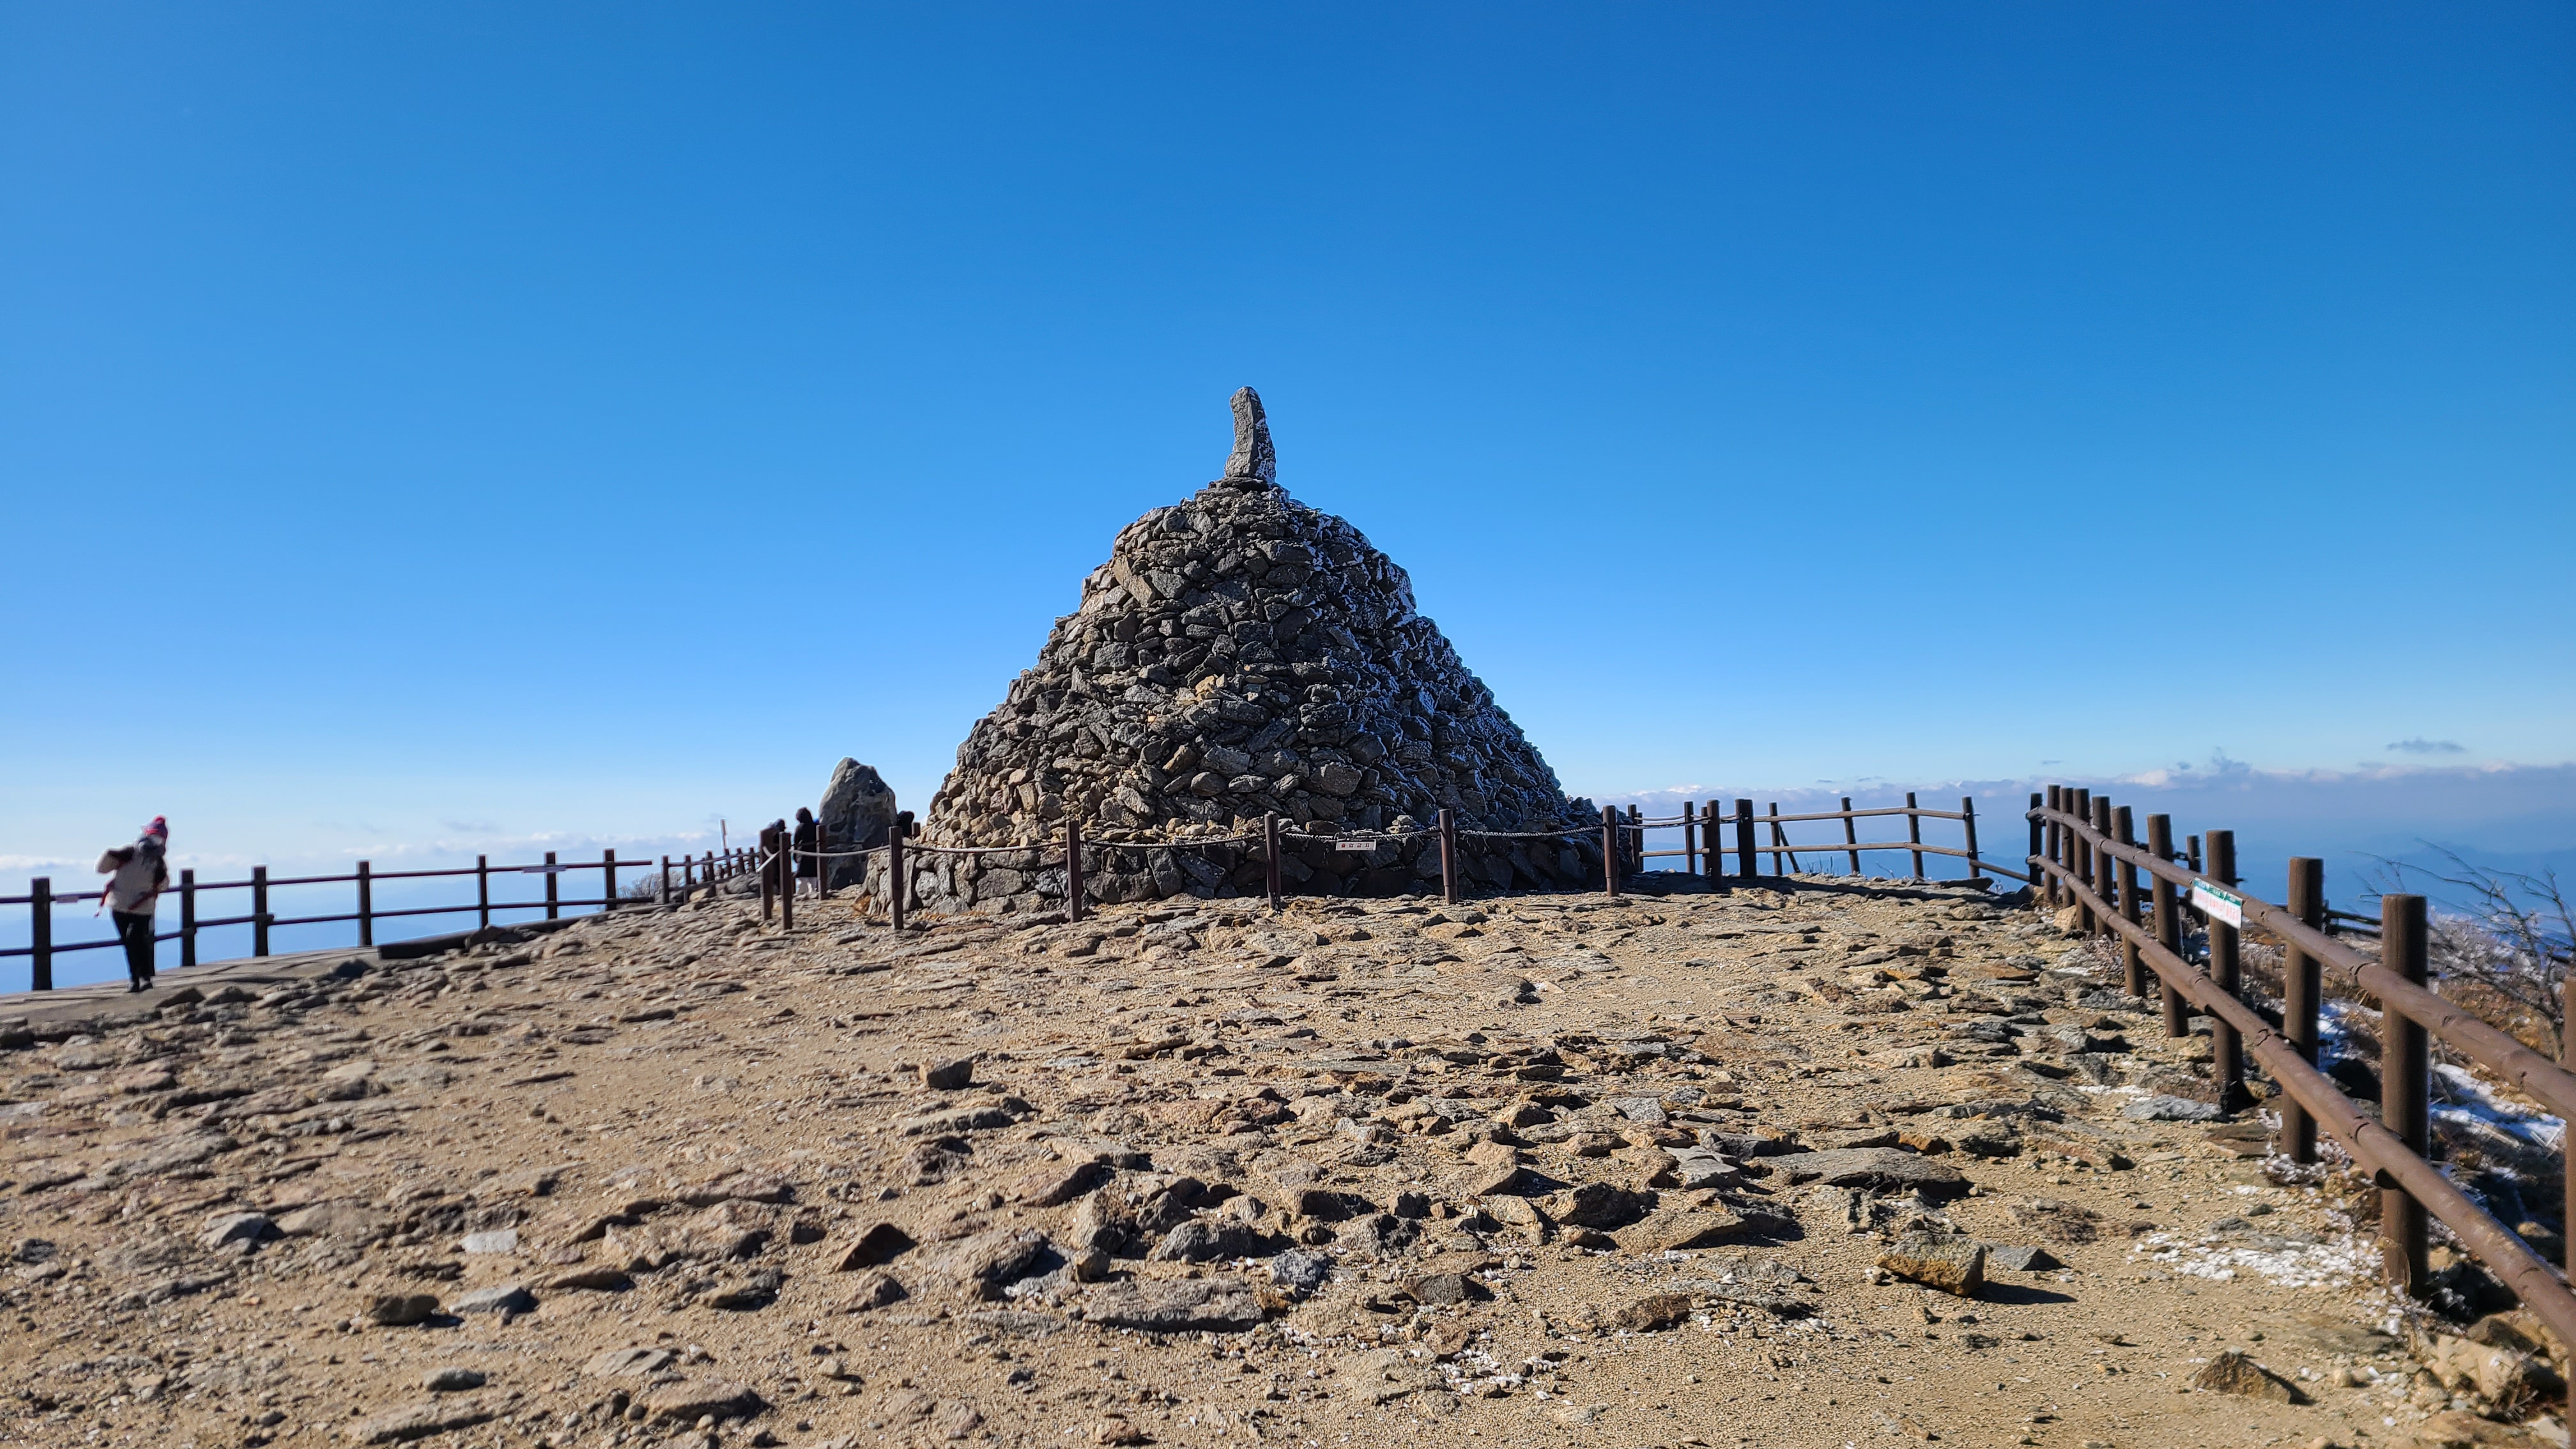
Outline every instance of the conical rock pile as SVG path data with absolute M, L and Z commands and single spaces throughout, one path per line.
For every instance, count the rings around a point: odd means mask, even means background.
M 1582 824 L 1588 807 L 1567 799 L 1551 769 L 1415 604 L 1408 577 L 1345 521 L 1296 502 L 1276 485 L 1273 448 L 1258 397 L 1248 387 L 1235 395 L 1236 444 L 1224 478 L 1129 525 L 1084 585 L 1079 611 L 1058 620 L 1035 665 L 1012 684 L 1006 701 L 972 729 L 927 816 L 922 843 L 979 846 L 1047 842 L 1032 858 L 923 858 L 916 896 L 928 908 L 1029 909 L 1063 893 L 1060 841 L 1068 813 L 1104 848 L 1087 884 L 1103 900 L 1257 890 L 1263 872 L 1257 849 L 1182 844 L 1251 832 L 1273 811 L 1303 832 L 1397 836 L 1368 854 L 1303 843 L 1282 864 L 1299 889 L 1387 893 L 1438 880 L 1437 851 L 1422 849 L 1437 809 L 1452 808 L 1464 830 L 1530 831 Z M 1470 872 L 1488 885 L 1573 883 L 1592 878 L 1598 852 L 1552 842 L 1470 843 Z

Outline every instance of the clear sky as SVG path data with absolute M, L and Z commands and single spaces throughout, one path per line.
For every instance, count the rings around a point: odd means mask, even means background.
M 1290 491 L 1349 518 L 1413 574 L 1419 599 L 1576 791 L 2119 774 L 2225 759 L 2273 771 L 2576 760 L 2576 649 L 2567 596 L 2576 502 L 2576 11 L 2564 5 L 704 6 L 190 6 L 0 4 L 0 615 L 13 659 L 0 709 L 0 861 L 80 860 L 160 812 L 206 860 L 470 850 L 542 836 L 663 841 L 810 801 L 842 754 L 875 762 L 917 807 L 1125 522 L 1220 470 L 1235 386 L 1263 390 Z

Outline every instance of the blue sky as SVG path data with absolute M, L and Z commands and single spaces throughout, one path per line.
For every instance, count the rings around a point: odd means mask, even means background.
M 161 812 L 205 861 L 445 856 L 556 839 L 650 850 L 811 800 L 838 756 L 869 759 L 918 804 L 1123 525 L 1218 471 L 1236 385 L 1268 399 L 1287 488 L 1368 532 L 1576 792 L 2104 777 L 2226 762 L 2287 774 L 2576 761 L 2576 655 L 2564 591 L 2576 509 L 2576 10 L 2548 5 L 1319 7 L 104 6 L 0 6 L 0 498 L 12 521 L 0 616 L 16 650 L 0 724 L 0 878 L 86 855 Z

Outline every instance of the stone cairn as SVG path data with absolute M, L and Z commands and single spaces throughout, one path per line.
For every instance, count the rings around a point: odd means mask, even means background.
M 1118 534 L 1109 561 L 1085 579 L 1079 611 L 1057 621 L 1035 665 L 1011 685 L 1006 702 L 974 726 L 924 820 L 919 846 L 1037 848 L 960 857 L 907 848 L 908 907 L 1014 914 L 1063 904 L 1066 815 L 1082 822 L 1087 897 L 1105 901 L 1260 894 L 1266 871 L 1260 836 L 1265 814 L 1283 816 L 1282 883 L 1293 892 L 1379 895 L 1439 889 L 1436 811 L 1456 811 L 1463 880 L 1491 888 L 1586 887 L 1600 878 L 1598 836 L 1508 840 L 1476 835 L 1598 828 L 1589 802 L 1568 799 L 1547 764 L 1415 604 L 1407 576 L 1345 521 L 1294 501 L 1277 485 L 1274 449 L 1258 396 L 1248 386 L 1234 395 L 1235 445 L 1224 475 L 1181 504 L 1151 511 Z M 865 895 L 885 901 L 887 858 L 869 856 Z M 1378 841 L 1368 852 L 1334 848 L 1354 835 Z

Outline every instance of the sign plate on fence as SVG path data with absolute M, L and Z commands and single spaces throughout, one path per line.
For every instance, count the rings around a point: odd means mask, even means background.
M 2244 897 L 2203 881 L 2194 881 L 2191 892 L 2191 903 L 2212 920 L 2242 928 Z
M 1361 840 L 1340 840 L 1335 843 L 1334 849 L 1338 852 L 1369 853 L 1376 848 L 1377 842 Z

